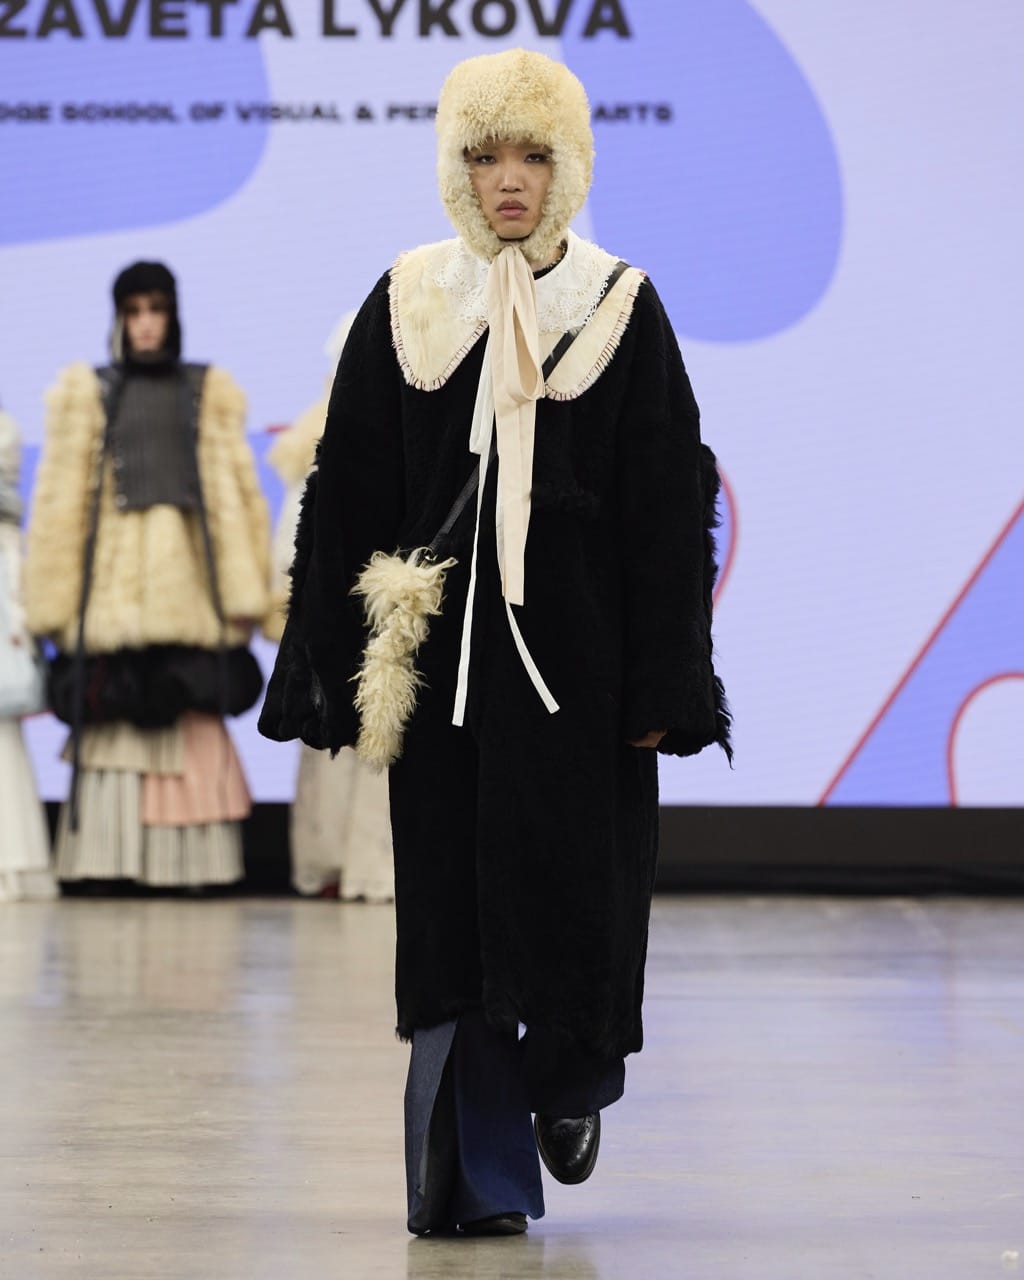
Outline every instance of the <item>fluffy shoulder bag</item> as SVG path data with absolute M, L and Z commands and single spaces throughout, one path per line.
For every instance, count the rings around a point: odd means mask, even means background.
M 415 668 L 415 656 L 429 632 L 430 619 L 441 612 L 446 571 L 457 563 L 454 558 L 436 559 L 430 547 L 416 549 L 409 556 L 376 552 L 357 580 L 352 594 L 362 596 L 370 635 L 356 681 L 355 708 L 361 719 L 356 751 L 362 760 L 378 771 L 395 762 L 401 754 L 405 725 L 413 712 L 422 678 Z

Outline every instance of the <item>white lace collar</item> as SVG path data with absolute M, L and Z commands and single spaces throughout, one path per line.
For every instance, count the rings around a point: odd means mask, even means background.
M 389 295 L 392 341 L 405 382 L 421 391 L 434 391 L 443 387 L 487 328 L 486 287 L 488 264 L 474 256 L 459 239 L 451 239 L 410 250 L 398 259 L 390 272 Z M 570 232 L 564 259 L 536 281 L 541 351 L 547 355 L 561 334 L 582 327 L 581 333 L 546 384 L 545 396 L 565 400 L 576 398 L 591 386 L 612 359 L 629 321 L 644 273 L 629 267 L 599 309 L 605 284 L 617 260 L 603 250 Z
M 536 280 L 538 321 L 541 334 L 562 333 L 585 324 L 593 315 L 601 299 L 607 279 L 617 260 L 596 245 L 582 239 L 570 230 L 568 234 L 566 253 L 556 265 Z M 460 238 L 449 242 L 450 247 L 435 277 L 435 282 L 449 297 L 453 310 L 460 320 L 474 326 L 487 320 L 486 287 L 489 264 L 474 256 Z

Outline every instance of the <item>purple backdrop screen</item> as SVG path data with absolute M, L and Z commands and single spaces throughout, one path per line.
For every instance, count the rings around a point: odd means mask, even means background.
M 324 339 L 402 249 L 450 234 L 435 192 L 432 110 L 442 78 L 459 58 L 520 44 L 568 61 L 589 88 L 597 147 L 596 187 L 576 229 L 649 272 L 672 315 L 703 413 L 704 433 L 725 470 L 716 646 L 736 715 L 736 769 L 718 753 L 662 764 L 666 803 L 1016 805 L 1024 803 L 1024 373 L 1018 350 L 1024 292 L 1024 166 L 1020 163 L 1019 70 L 1024 49 L 1024 9 L 1015 1 L 916 0 L 896 6 L 773 0 L 453 0 L 453 4 L 162 0 L 123 5 L 30 0 L 0 7 L 0 148 L 5 196 L 0 228 L 0 397 L 26 433 L 26 492 L 42 434 L 42 394 L 64 363 L 103 360 L 112 275 L 137 256 L 168 260 L 180 278 L 187 356 L 225 365 L 249 394 L 251 436 L 274 513 L 282 487 L 262 461 L 270 434 L 318 396 L 328 371 Z M 291 798 L 296 752 L 260 741 L 251 715 L 232 725 L 258 799 Z M 38 716 L 27 729 L 43 794 L 64 795 L 60 725 Z

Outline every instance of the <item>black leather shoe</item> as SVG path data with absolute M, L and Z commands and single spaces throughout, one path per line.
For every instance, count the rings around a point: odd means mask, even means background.
M 518 1235 L 527 1232 L 527 1221 L 525 1213 L 511 1212 L 491 1216 L 461 1225 L 462 1235 L 482 1237 Z
M 600 1112 L 577 1119 L 552 1119 L 536 1114 L 534 1125 L 537 1147 L 545 1165 L 554 1178 L 563 1184 L 572 1185 L 581 1183 L 590 1177 L 596 1164 L 600 1142 Z

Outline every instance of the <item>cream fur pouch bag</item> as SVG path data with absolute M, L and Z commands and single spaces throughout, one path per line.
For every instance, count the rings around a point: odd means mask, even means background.
M 413 712 L 422 677 L 415 667 L 415 655 L 429 634 L 430 618 L 440 615 L 446 572 L 458 562 L 455 558 L 442 556 L 442 550 L 464 509 L 477 492 L 480 470 L 475 468 L 431 543 L 407 554 L 376 551 L 357 579 L 351 594 L 362 597 L 369 635 L 356 681 L 355 708 L 360 717 L 360 730 L 355 749 L 360 758 L 378 772 L 388 767 L 400 758 L 405 726 Z
M 414 709 L 422 677 L 415 667 L 415 656 L 429 632 L 430 619 L 441 612 L 446 571 L 457 563 L 455 559 L 436 560 L 430 547 L 416 549 L 408 556 L 376 552 L 357 580 L 352 594 L 362 596 L 370 634 L 358 676 L 354 705 L 362 723 L 355 750 L 362 760 L 378 771 L 392 765 L 401 754 L 405 726 Z

